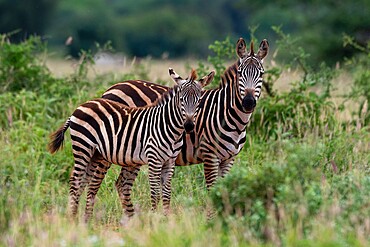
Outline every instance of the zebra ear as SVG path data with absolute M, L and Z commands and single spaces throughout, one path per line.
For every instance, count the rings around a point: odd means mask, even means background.
M 199 82 L 201 84 L 202 88 L 208 85 L 212 82 L 214 78 L 215 72 L 213 69 L 209 74 L 200 79 Z
M 196 80 L 197 76 L 196 70 L 194 69 L 192 69 L 191 72 L 190 76 L 188 77 L 190 81 L 192 81 Z
M 254 44 L 253 39 L 250 44 L 250 49 L 249 56 L 254 56 L 255 55 L 254 52 Z
M 239 57 L 240 58 L 244 58 L 246 55 L 246 43 L 244 39 L 243 38 L 239 38 L 239 39 L 236 45 L 236 50 L 237 54 Z
M 267 40 L 265 38 L 260 44 L 259 49 L 257 53 L 257 57 L 262 61 L 266 56 L 268 52 L 269 48 L 269 44 Z
M 172 68 L 169 68 L 169 74 L 173 80 L 177 85 L 180 85 L 183 80 Z

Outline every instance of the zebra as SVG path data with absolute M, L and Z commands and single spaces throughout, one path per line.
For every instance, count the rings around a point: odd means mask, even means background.
M 198 116 L 195 123 L 195 130 L 191 133 L 183 135 L 183 144 L 181 151 L 176 159 L 176 166 L 184 166 L 203 163 L 206 186 L 208 190 L 212 187 L 218 177 L 224 177 L 230 170 L 234 163 L 236 156 L 242 149 L 246 141 L 246 128 L 261 94 L 264 73 L 263 60 L 268 55 L 269 44 L 266 39 L 262 40 L 256 54 L 254 50 L 254 44 L 252 40 L 248 53 L 246 42 L 240 37 L 236 44 L 237 61 L 225 70 L 221 77 L 221 82 L 218 88 L 214 89 L 204 90 L 200 99 Z M 114 100 L 129 106 L 139 106 L 151 104 L 160 94 L 169 90 L 169 88 L 147 81 L 134 80 L 118 83 L 112 86 L 103 94 L 102 98 Z M 115 185 L 120 198 L 127 198 L 126 194 L 130 191 L 139 171 L 131 172 L 123 166 Z M 121 205 L 129 210 L 132 204 L 129 200 Z M 108 163 L 103 167 L 109 167 Z
M 87 201 L 84 218 L 86 223 L 92 215 L 95 197 L 103 179 L 111 163 L 118 164 L 131 175 L 126 177 L 128 183 L 132 182 L 130 177 L 136 177 L 137 173 L 142 165 L 149 164 L 149 180 L 151 195 L 151 207 L 155 211 L 160 197 L 160 188 L 162 183 L 162 192 L 163 208 L 166 214 L 169 210 L 169 204 L 171 193 L 171 179 L 174 169 L 174 161 L 181 149 L 183 142 L 182 136 L 184 132 L 189 133 L 193 131 L 197 105 L 201 95 L 202 88 L 210 83 L 214 79 L 214 70 L 198 81 L 195 80 L 197 76 L 194 69 L 186 80 L 182 79 L 171 67 L 169 73 L 176 85 L 161 96 L 152 105 L 135 108 L 130 108 L 111 100 L 102 98 L 89 101 L 79 106 L 63 126 L 51 135 L 51 141 L 49 145 L 49 152 L 54 153 L 62 147 L 66 130 L 70 127 L 70 131 L 73 153 L 75 163 L 70 178 L 69 203 L 70 214 L 75 217 L 77 213 L 80 196 L 86 185 L 88 185 Z M 124 196 L 120 200 L 125 207 L 127 216 L 132 216 L 134 212 L 132 204 L 128 205 L 126 203 L 131 201 L 129 192 L 125 187 L 121 189 Z

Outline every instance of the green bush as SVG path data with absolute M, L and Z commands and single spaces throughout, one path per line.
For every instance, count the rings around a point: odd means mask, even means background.
M 7 35 L 3 34 L 0 37 L 0 87 L 1 91 L 17 92 L 23 89 L 30 90 L 38 90 L 52 83 L 53 79 L 48 69 L 37 56 L 38 54 L 46 51 L 46 46 L 41 41 L 40 37 L 32 37 L 22 43 L 16 44 L 12 44 L 8 39 Z
M 370 176 L 356 172 L 352 171 L 344 174 L 344 176 L 336 175 L 330 180 L 330 187 L 328 193 L 328 199 L 332 204 L 336 203 L 339 207 L 338 211 L 337 211 L 335 216 L 339 224 L 343 226 L 349 227 L 349 229 L 354 226 L 368 224 L 367 220 L 370 215 Z
M 369 108 L 370 100 L 370 69 L 369 71 L 370 63 L 370 42 L 369 40 L 366 46 L 362 46 L 356 42 L 355 42 L 354 38 L 344 34 L 344 46 L 350 46 L 355 48 L 360 53 L 357 57 L 347 60 L 347 65 L 349 65 L 353 72 L 355 79 L 352 88 L 351 92 L 347 96 L 348 100 L 353 100 L 359 104 L 357 115 L 358 119 L 363 126 L 370 126 L 370 106 Z
M 289 154 L 284 163 L 278 163 L 270 161 L 265 161 L 260 164 L 253 167 L 235 166 L 225 178 L 219 181 L 211 191 L 211 198 L 217 212 L 227 220 L 241 219 L 258 235 L 262 234 L 270 211 L 276 212 L 275 221 L 279 220 L 278 210 L 283 209 L 287 215 L 296 215 L 296 209 L 303 205 L 308 209 L 308 215 L 311 216 L 317 212 L 322 202 L 320 183 L 322 175 L 318 167 L 320 147 L 313 147 L 305 145 L 298 145 L 294 143 L 288 143 L 285 152 Z
M 364 167 L 353 167 L 349 169 L 333 168 L 331 162 L 324 157 L 330 152 L 332 156 L 336 151 L 325 146 L 329 143 L 312 140 L 305 144 L 293 139 L 292 140 L 276 141 L 271 142 L 266 146 L 274 146 L 270 151 L 264 150 L 270 154 L 254 165 L 248 164 L 248 158 L 251 151 L 240 157 L 241 162 L 235 164 L 230 173 L 222 179 L 218 180 L 215 186 L 211 191 L 210 196 L 216 211 L 228 228 L 238 225 L 243 226 L 243 230 L 260 239 L 270 239 L 272 233 L 279 236 L 280 241 L 286 241 L 281 236 L 287 236 L 288 231 L 293 231 L 308 237 L 315 229 L 315 225 L 321 222 L 335 226 L 333 231 L 343 234 L 345 239 L 349 239 L 354 231 L 362 231 L 370 214 L 368 202 L 370 198 L 369 189 L 370 185 L 368 155 L 360 157 L 355 163 L 365 162 Z M 339 146 L 339 142 L 346 145 L 348 136 L 345 134 L 336 141 L 337 136 L 330 140 L 334 146 Z M 363 140 L 369 140 L 369 134 L 360 132 L 356 145 L 361 144 Z M 346 157 L 354 154 L 352 149 L 344 150 L 339 149 L 338 152 L 346 152 L 342 155 Z M 365 154 L 360 149 L 359 154 Z M 281 162 L 272 161 L 276 159 Z

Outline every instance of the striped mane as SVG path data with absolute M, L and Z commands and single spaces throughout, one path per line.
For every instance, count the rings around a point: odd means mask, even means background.
M 177 85 L 173 86 L 175 87 L 169 89 L 168 91 L 164 93 L 155 100 L 152 104 L 143 107 L 141 108 L 146 108 L 156 106 L 161 106 L 165 104 L 165 103 L 169 101 L 169 99 L 173 98 L 176 93 L 178 90 L 179 86 Z
M 237 73 L 240 61 L 239 60 L 232 65 L 227 68 L 221 76 L 221 81 L 219 87 L 225 87 L 228 83 L 228 78 L 233 80 L 230 81 L 234 81 L 233 77 L 234 79 L 234 76 L 236 80 L 237 74 Z

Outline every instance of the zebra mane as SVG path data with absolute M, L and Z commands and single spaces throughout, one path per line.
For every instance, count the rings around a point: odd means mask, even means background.
M 146 108 L 155 106 L 159 106 L 164 105 L 167 101 L 168 103 L 169 99 L 173 98 L 176 93 L 177 91 L 178 93 L 179 86 L 177 85 L 173 86 L 175 87 L 169 88 L 169 90 L 165 92 L 156 99 L 153 103 L 146 106 L 140 107 L 142 108 Z
M 98 101 L 101 100 L 109 101 L 110 103 L 111 104 L 116 105 L 120 108 L 125 109 L 136 110 L 145 109 L 157 106 L 162 106 L 172 98 L 173 98 L 176 93 L 178 90 L 179 86 L 177 85 L 173 86 L 175 87 L 169 88 L 169 90 L 165 92 L 161 95 L 152 103 L 147 105 L 134 107 L 129 106 L 122 104 L 119 102 L 109 99 L 95 99 L 98 100 Z
M 227 68 L 221 76 L 221 81 L 219 87 L 225 87 L 228 82 L 228 78 L 232 77 L 236 77 L 240 61 L 239 60 Z

